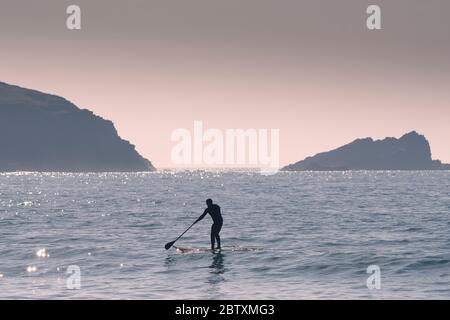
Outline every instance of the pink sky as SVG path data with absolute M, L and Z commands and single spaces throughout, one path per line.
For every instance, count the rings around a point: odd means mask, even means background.
M 92 24 L 77 34 L 62 30 L 39 32 L 39 24 L 32 29 L 5 30 L 5 20 L 0 24 L 2 45 L 0 64 L 0 81 L 63 96 L 81 108 L 86 108 L 105 118 L 113 121 L 121 137 L 135 144 L 139 152 L 160 168 L 174 167 L 169 155 L 173 144 L 170 140 L 171 132 L 178 128 L 192 129 L 194 120 L 201 120 L 207 128 L 280 129 L 281 165 L 292 163 L 319 152 L 329 150 L 362 137 L 383 138 L 387 136 L 398 137 L 407 132 L 415 130 L 425 135 L 430 142 L 434 158 L 450 163 L 449 121 L 450 117 L 450 67 L 446 53 L 450 51 L 437 36 L 435 44 L 423 34 L 424 48 L 414 48 L 415 38 L 405 36 L 405 29 L 392 33 L 367 34 L 360 26 L 357 34 L 334 34 L 329 36 L 325 27 L 316 38 L 299 31 L 298 43 L 291 47 L 292 39 L 288 38 L 279 43 L 272 37 L 260 42 L 250 27 L 245 42 L 231 37 L 226 41 L 210 40 L 206 37 L 192 38 L 182 34 L 157 34 L 152 28 L 147 38 L 145 30 L 139 29 L 131 37 L 121 28 L 115 34 L 105 26 Z M 403 39 L 406 46 L 399 48 L 397 39 Z M 61 21 L 56 20 L 45 25 L 58 26 Z M 93 12 L 99 16 L 101 10 L 92 7 Z M 8 27 L 15 23 L 8 19 Z

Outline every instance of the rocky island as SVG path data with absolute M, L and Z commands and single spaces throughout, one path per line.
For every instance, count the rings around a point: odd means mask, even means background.
M 380 140 L 373 140 L 372 138 L 358 139 L 348 144 L 331 151 L 321 153 L 285 167 L 281 170 L 288 171 L 332 171 L 355 170 L 450 170 L 450 164 L 444 164 L 438 160 L 432 160 L 430 145 L 426 138 L 422 135 L 413 131 L 404 135 L 398 139 L 390 137 Z
M 112 122 L 104 119 L 87 110 L 82 110 L 64 98 L 0 82 L 0 172 L 19 171 L 97 172 L 151 171 L 155 170 L 151 162 L 144 158 L 135 150 L 135 146 L 120 138 Z

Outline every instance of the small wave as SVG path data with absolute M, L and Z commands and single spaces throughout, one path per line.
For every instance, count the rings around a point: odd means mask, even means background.
M 426 258 L 421 260 L 410 263 L 405 266 L 398 271 L 402 271 L 413 270 L 415 271 L 420 270 L 437 268 L 441 268 L 449 264 L 450 264 L 450 259 L 433 258 L 429 258 L 429 259 Z
M 17 206 L 29 207 L 33 206 L 33 202 L 31 201 L 23 201 L 25 202 L 18 203 Z

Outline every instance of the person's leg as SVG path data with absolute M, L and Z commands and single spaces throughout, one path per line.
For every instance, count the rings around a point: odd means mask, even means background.
M 211 250 L 214 250 L 215 242 L 216 235 L 215 232 L 215 228 L 214 223 L 211 228 Z
M 217 245 L 218 245 L 217 248 L 220 249 L 221 249 L 221 243 L 219 234 L 216 235 Z
M 220 233 L 222 226 L 222 224 L 221 224 L 217 226 L 216 231 L 216 238 L 218 246 L 217 248 L 220 249 L 221 247 L 221 241 L 219 233 Z

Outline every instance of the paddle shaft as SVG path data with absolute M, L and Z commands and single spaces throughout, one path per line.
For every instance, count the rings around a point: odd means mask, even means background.
M 172 245 L 177 241 L 191 228 L 197 223 L 195 221 L 191 226 L 184 231 L 178 238 L 173 241 Z

